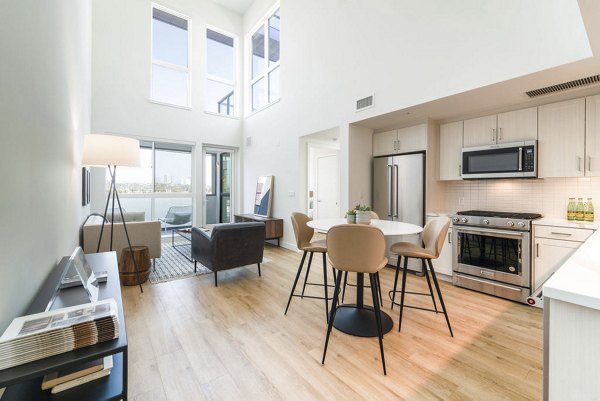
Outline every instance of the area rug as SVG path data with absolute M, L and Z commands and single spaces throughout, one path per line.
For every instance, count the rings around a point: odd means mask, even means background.
M 151 267 L 151 272 L 149 278 L 150 283 L 155 284 L 168 281 L 185 278 L 202 274 L 211 273 L 209 269 L 199 263 L 197 265 L 197 271 L 194 273 L 194 263 L 189 261 L 186 257 L 181 254 L 174 249 L 170 242 L 161 243 L 161 257 L 156 259 L 155 269 Z M 190 247 L 183 247 L 179 250 L 188 251 Z
M 194 263 L 178 252 L 173 247 L 170 242 L 161 243 L 161 257 L 156 259 L 155 268 L 151 267 L 151 272 L 149 278 L 150 284 L 156 284 L 164 282 L 186 278 L 213 272 L 198 262 L 196 272 L 194 272 Z M 269 259 L 264 257 L 262 264 L 268 263 Z M 190 247 L 183 247 L 179 250 L 188 251 Z

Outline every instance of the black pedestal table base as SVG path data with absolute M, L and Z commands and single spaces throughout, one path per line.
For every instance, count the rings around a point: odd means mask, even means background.
M 338 306 L 333 325 L 335 328 L 345 333 L 362 337 L 378 337 L 376 321 L 374 309 L 370 306 L 359 307 L 355 304 L 346 304 Z M 381 317 L 383 333 L 387 333 L 392 330 L 393 324 L 392 318 L 382 310 Z

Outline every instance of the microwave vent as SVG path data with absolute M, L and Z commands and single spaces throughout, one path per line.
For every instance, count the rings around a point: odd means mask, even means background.
M 368 108 L 372 107 L 374 103 L 373 100 L 373 95 L 360 99 L 356 101 L 356 111 L 359 111 Z
M 600 75 L 592 76 L 554 85 L 529 91 L 525 93 L 531 98 L 556 93 L 567 90 L 581 87 L 594 84 L 600 83 Z

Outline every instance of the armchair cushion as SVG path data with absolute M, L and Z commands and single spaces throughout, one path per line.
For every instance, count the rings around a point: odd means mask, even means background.
M 214 272 L 252 264 L 261 263 L 263 257 L 265 234 L 265 223 L 250 222 L 248 223 L 240 223 L 222 224 L 215 226 L 209 233 L 198 227 L 192 228 L 192 257 L 199 262 Z

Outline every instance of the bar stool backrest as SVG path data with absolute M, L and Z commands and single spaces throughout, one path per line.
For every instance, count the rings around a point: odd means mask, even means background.
M 294 230 L 297 246 L 301 250 L 310 245 L 311 240 L 314 234 L 314 229 L 308 226 L 307 223 L 311 220 L 309 216 L 299 212 L 294 212 L 291 216 L 292 225 Z
M 327 247 L 330 260 L 334 267 L 339 270 L 344 271 L 364 273 L 376 273 L 387 261 L 385 254 L 386 244 L 384 235 L 382 231 L 375 227 L 367 225 L 351 224 L 344 224 L 332 227 L 327 234 Z
M 429 221 L 425 226 L 423 230 L 422 239 L 425 246 L 425 249 L 438 258 L 444 245 L 446 235 L 448 231 L 450 223 L 450 218 L 440 216 Z

